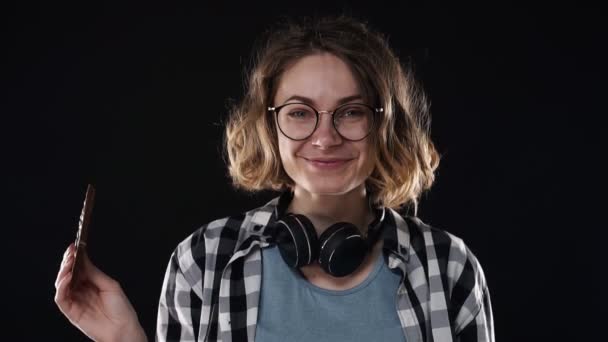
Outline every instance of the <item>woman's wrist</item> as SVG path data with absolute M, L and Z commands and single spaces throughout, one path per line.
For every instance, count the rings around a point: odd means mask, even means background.
M 111 342 L 148 342 L 147 336 L 142 326 L 138 322 L 137 324 L 130 326 L 125 329 L 121 329 L 114 338 L 111 339 Z
M 129 335 L 125 335 L 129 337 L 128 339 L 124 339 L 121 341 L 128 342 L 126 341 L 146 342 L 148 341 L 146 334 L 142 326 L 138 324 L 137 323 L 137 327 L 133 327 L 133 332 L 128 334 Z

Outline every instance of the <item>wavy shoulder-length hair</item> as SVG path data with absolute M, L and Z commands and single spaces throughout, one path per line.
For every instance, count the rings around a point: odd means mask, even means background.
M 235 187 L 247 191 L 272 190 L 281 191 L 294 187 L 294 182 L 286 173 L 282 165 L 278 145 L 278 138 L 274 118 L 267 109 L 272 103 L 281 76 L 285 70 L 297 60 L 305 56 L 324 52 L 333 54 L 345 61 L 354 73 L 366 98 L 372 100 L 373 105 L 384 108 L 380 120 L 376 120 L 375 132 L 368 137 L 376 160 L 374 170 L 366 181 L 366 187 L 374 204 L 398 209 L 407 205 L 413 205 L 416 214 L 420 194 L 430 188 L 434 180 L 440 157 L 430 138 L 430 121 L 429 108 L 425 95 L 415 81 L 410 68 L 401 64 L 384 35 L 371 29 L 365 22 L 344 15 L 335 17 L 307 18 L 298 22 L 287 20 L 264 35 L 254 52 L 251 66 L 245 82 L 246 87 L 244 97 L 230 108 L 224 139 L 229 174 Z

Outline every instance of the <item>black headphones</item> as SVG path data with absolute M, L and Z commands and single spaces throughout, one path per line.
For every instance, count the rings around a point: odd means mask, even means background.
M 314 226 L 308 218 L 301 214 L 287 213 L 272 224 L 270 231 L 283 259 L 290 267 L 297 268 L 310 264 L 317 260 L 324 271 L 335 277 L 344 277 L 355 271 L 362 263 L 366 255 L 375 242 L 380 233 L 380 227 L 384 217 L 384 210 L 376 208 L 374 221 L 369 225 L 367 238 L 363 237 L 360 231 L 354 224 L 346 222 L 339 222 L 331 225 L 318 237 Z

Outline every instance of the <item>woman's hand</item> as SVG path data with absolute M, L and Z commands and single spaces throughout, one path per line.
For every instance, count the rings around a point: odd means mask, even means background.
M 138 321 L 137 314 L 117 281 L 109 277 L 92 264 L 86 253 L 82 253 L 83 260 L 81 272 L 75 286 L 71 286 L 72 278 L 72 266 L 74 262 L 74 244 L 71 244 L 65 252 L 55 283 L 56 290 L 55 299 L 56 304 L 69 321 L 86 335 L 95 341 L 147 341 L 146 335 Z

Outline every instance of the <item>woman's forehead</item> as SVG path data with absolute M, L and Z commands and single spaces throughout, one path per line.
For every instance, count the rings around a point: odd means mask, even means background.
M 282 103 L 295 96 L 308 99 L 318 105 L 327 104 L 334 104 L 345 98 L 356 96 L 362 96 L 360 88 L 357 80 L 349 65 L 334 55 L 327 53 L 322 53 L 303 57 L 292 64 L 285 70 L 279 79 L 278 87 L 275 96 L 275 103 Z

